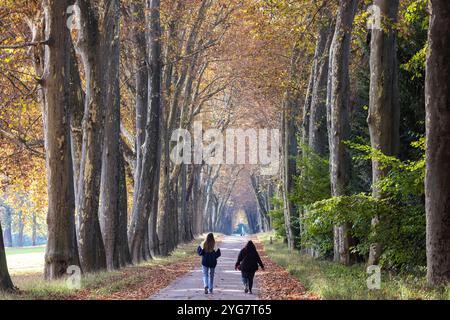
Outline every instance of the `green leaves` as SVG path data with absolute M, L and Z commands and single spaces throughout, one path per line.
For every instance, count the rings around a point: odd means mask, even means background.
M 294 193 L 289 197 L 300 207 L 306 207 L 315 202 L 329 198 L 331 193 L 329 170 L 329 160 L 313 152 L 308 146 L 300 145 L 302 157 L 301 155 L 297 160 L 297 167 L 300 173 L 295 179 L 295 186 Z
M 301 240 L 303 246 L 314 248 L 324 256 L 331 254 L 333 247 L 333 226 L 350 222 L 352 235 L 358 242 L 351 250 L 361 256 L 366 257 L 369 251 L 370 245 L 375 242 L 383 244 L 384 252 L 381 258 L 382 267 L 407 269 L 412 266 L 425 265 L 425 220 L 423 199 L 425 170 L 425 137 L 410 144 L 421 153 L 419 159 L 403 161 L 395 157 L 386 155 L 368 145 L 346 142 L 349 147 L 357 152 L 355 159 L 366 161 L 377 160 L 384 168 L 389 169 L 389 174 L 374 187 L 380 190 L 387 196 L 383 199 L 374 198 L 371 194 L 363 193 L 337 197 L 330 197 L 329 188 L 329 174 L 328 161 L 314 154 L 306 147 L 302 147 L 302 158 L 297 161 L 301 173 L 296 179 L 296 185 L 295 194 L 290 196 L 302 209 L 301 223 L 303 232 Z M 383 222 L 374 227 L 371 222 L 375 216 Z
M 285 224 L 284 216 L 283 203 L 282 199 L 275 197 L 270 200 L 272 205 L 274 209 L 269 211 L 269 215 L 272 219 L 272 225 L 278 237 L 284 238 L 286 237 Z
M 419 79 L 423 77 L 425 73 L 426 65 L 426 59 L 428 48 L 428 43 L 425 47 L 413 55 L 413 57 L 406 63 L 401 65 L 400 67 L 404 70 L 412 74 L 411 80 Z

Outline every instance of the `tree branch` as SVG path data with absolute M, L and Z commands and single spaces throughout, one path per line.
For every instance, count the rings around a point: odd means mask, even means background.
M 36 46 L 49 44 L 50 41 L 48 40 L 43 40 L 45 41 L 27 42 L 19 44 L 9 45 L 0 45 L 0 49 L 18 49 Z

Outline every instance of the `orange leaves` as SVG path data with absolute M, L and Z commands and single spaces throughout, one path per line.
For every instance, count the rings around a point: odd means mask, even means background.
M 264 264 L 265 264 L 265 271 L 257 271 L 257 278 L 258 284 L 260 291 L 260 298 L 264 300 L 315 300 L 319 298 L 307 294 L 304 287 L 296 278 L 291 275 L 284 269 L 271 260 L 265 255 L 263 246 L 258 241 L 254 240 Z
M 152 266 L 132 267 L 121 270 L 119 275 L 107 281 L 110 288 L 101 288 L 106 290 L 102 290 L 86 289 L 81 291 L 75 295 L 70 297 L 70 299 L 79 300 L 91 299 L 108 300 L 143 300 L 147 299 L 158 291 L 166 287 L 176 279 L 193 269 L 196 264 L 198 264 L 198 259 L 194 254 L 183 260 L 166 265 Z M 98 293 L 111 291 L 110 293 Z

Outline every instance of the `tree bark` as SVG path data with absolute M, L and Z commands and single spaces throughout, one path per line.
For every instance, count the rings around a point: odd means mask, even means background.
M 71 46 L 70 35 L 66 26 L 67 16 L 66 11 L 71 2 L 66 0 L 47 0 L 43 3 L 45 10 L 45 38 L 51 40 L 45 49 L 45 59 L 42 85 L 44 100 L 44 131 L 46 151 L 46 159 L 48 190 L 48 211 L 47 215 L 48 237 L 45 258 L 45 278 L 49 280 L 60 278 L 66 274 L 67 267 L 78 261 L 74 219 L 75 201 L 73 174 L 73 168 L 70 138 L 70 108 L 68 104 L 69 78 L 65 75 L 70 74 L 71 60 L 70 52 Z
M 32 214 L 32 246 L 36 246 L 37 240 L 37 227 L 36 214 L 34 211 Z
M 109 58 L 105 66 L 106 68 L 106 97 L 105 102 L 106 112 L 102 167 L 100 198 L 101 202 L 99 214 L 101 221 L 102 232 L 105 248 L 107 269 L 112 270 L 119 269 L 132 261 L 124 261 L 120 258 L 130 256 L 127 252 L 119 252 L 125 248 L 128 248 L 127 242 L 126 229 L 127 222 L 119 217 L 126 215 L 127 203 L 126 189 L 124 187 L 124 166 L 120 143 L 120 89 L 119 76 L 120 54 L 120 2 L 117 0 L 112 0 L 105 14 L 106 15 L 105 28 L 108 32 L 106 36 L 104 49 Z M 125 222 L 125 228 L 119 224 Z M 120 211 L 125 209 L 125 213 Z M 125 234 L 121 234 L 124 230 Z
M 357 7 L 358 0 L 340 0 L 335 31 L 330 51 L 330 63 L 329 70 L 327 110 L 329 127 L 329 136 L 332 196 L 340 196 L 348 194 L 348 188 L 350 176 L 350 159 L 347 148 L 344 143 L 350 137 L 349 110 L 350 85 L 349 74 L 349 64 L 351 40 L 351 33 L 353 22 Z M 344 264 L 348 265 L 352 263 L 354 258 L 350 253 L 350 248 L 352 244 L 352 238 L 350 234 L 351 226 L 347 224 L 334 227 L 334 259 Z
M 319 36 L 317 44 L 316 53 L 317 64 L 315 74 L 315 80 L 313 83 L 312 95 L 311 100 L 309 122 L 309 146 L 313 152 L 322 156 L 325 156 L 328 150 L 327 115 L 326 108 L 328 71 L 329 65 L 329 54 L 334 32 L 334 24 L 330 21 L 326 21 L 319 27 Z
M 5 247 L 11 247 L 13 246 L 12 239 L 12 209 L 4 203 L 3 203 L 1 199 L 0 200 L 0 206 L 3 210 L 3 216 L 1 220 L 3 224 L 4 229 L 3 238 Z
M 21 210 L 18 211 L 17 222 L 17 247 L 23 247 L 24 245 L 24 229 L 23 214 Z
M 302 111 L 301 138 L 301 142 L 304 146 L 309 144 L 310 120 L 310 113 L 312 98 L 312 93 L 314 85 L 315 79 L 316 64 L 317 64 L 316 60 L 316 56 L 314 56 L 314 60 L 310 76 L 308 83 L 308 86 L 305 98 L 305 103 Z
M 71 138 L 74 178 L 75 198 L 77 198 L 77 193 L 80 164 L 82 155 L 83 133 L 82 127 L 84 111 L 85 99 L 85 95 L 83 91 L 77 60 L 75 49 L 72 43 L 70 50 L 71 58 L 70 80 L 69 99 L 69 103 L 71 110 L 70 118 L 71 132 Z
M 285 95 L 284 108 L 283 112 L 284 118 L 284 159 L 285 163 L 284 168 L 284 200 L 285 206 L 284 210 L 286 231 L 288 246 L 291 250 L 299 247 L 298 238 L 300 234 L 299 225 L 299 214 L 297 206 L 290 200 L 290 195 L 294 190 L 294 179 L 298 172 L 296 163 L 298 154 L 297 133 L 298 125 L 297 127 L 299 104 L 299 99 L 297 90 L 293 87 L 289 87 Z M 290 77 L 292 83 L 296 83 L 298 72 L 297 67 L 300 56 L 300 49 L 295 45 L 292 55 L 291 64 L 291 73 Z
M 128 197 L 126 179 L 125 162 L 122 151 L 122 145 L 121 147 L 119 161 L 118 168 L 119 166 L 119 205 L 118 228 L 118 235 L 117 242 L 119 247 L 118 252 L 119 258 L 119 262 L 122 267 L 132 264 L 132 260 L 129 248 L 128 239 Z
M 270 211 L 268 199 L 266 199 L 268 193 L 264 192 L 260 187 L 260 185 L 258 177 L 252 175 L 250 176 L 252 188 L 254 192 L 258 207 L 258 213 L 261 217 L 261 231 L 266 232 L 264 231 L 269 231 L 270 226 L 270 222 L 269 211 Z
M 134 184 L 133 203 L 136 203 L 139 192 L 139 186 L 140 180 L 139 178 L 142 172 L 143 146 L 145 142 L 145 132 L 147 120 L 148 108 L 148 99 L 149 87 L 148 89 L 149 74 L 148 55 L 146 34 L 142 27 L 146 23 L 145 14 L 145 5 L 143 1 L 141 2 L 133 2 L 131 7 L 132 9 L 132 18 L 133 24 L 135 24 L 132 35 L 136 48 L 136 59 L 135 63 L 136 83 L 136 100 L 135 104 L 136 122 L 136 141 L 135 139 L 136 160 L 134 176 Z
M 398 98 L 398 78 L 396 34 L 394 29 L 397 18 L 399 4 L 399 0 L 375 0 L 374 5 L 380 8 L 382 24 L 381 29 L 373 28 L 371 38 L 370 73 L 370 97 L 368 122 L 372 148 L 379 150 L 386 155 L 393 156 L 397 155 L 399 147 L 400 108 Z M 377 187 L 377 184 L 386 176 L 389 170 L 388 168 L 382 168 L 380 163 L 375 158 L 372 162 L 373 190 L 373 195 L 376 199 L 385 197 Z M 382 243 L 375 243 L 371 245 L 368 265 L 375 265 L 379 263 L 379 259 L 382 252 Z M 375 227 L 379 224 L 379 217 L 375 217 L 372 221 L 372 226 Z
M 154 256 L 160 255 L 159 244 L 159 240 L 157 230 L 158 209 L 159 197 L 160 173 L 161 144 L 159 144 L 158 151 L 158 157 L 156 161 L 157 165 L 156 164 L 156 169 L 154 173 L 155 177 L 154 184 L 155 187 L 152 198 L 152 205 L 151 212 L 149 220 L 149 245 L 151 254 Z
M 7 265 L 5 249 L 3 239 L 3 234 L 1 224 L 0 225 L 0 292 L 3 291 L 9 291 L 14 290 L 14 286 L 11 279 L 9 274 Z
M 160 140 L 161 93 L 162 64 L 161 57 L 161 36 L 160 13 L 160 0 L 150 0 L 148 4 L 150 13 L 150 67 L 152 71 L 149 81 L 150 95 L 150 108 L 147 118 L 145 134 L 145 145 L 143 148 L 142 170 L 139 179 L 139 190 L 134 190 L 138 195 L 133 212 L 128 236 L 133 262 L 138 263 L 144 259 L 143 252 L 143 246 L 145 242 L 146 233 L 152 208 L 154 193 L 158 190 L 155 186 L 155 173 L 158 168 L 158 152 Z
M 159 191 L 158 215 L 157 224 L 157 231 L 159 242 L 159 251 L 162 256 L 166 256 L 170 253 L 171 249 L 170 231 L 169 230 L 171 221 L 170 219 L 171 215 L 170 200 L 170 187 L 169 164 L 169 155 L 164 153 L 169 150 L 163 150 L 161 161 L 161 169 Z
M 71 135 L 71 146 L 74 178 L 73 178 L 75 197 L 77 200 L 80 166 L 82 154 L 83 136 L 83 128 L 82 128 L 85 100 L 85 95 L 82 86 L 75 49 L 71 40 L 70 52 L 71 56 L 70 60 L 71 64 L 70 69 L 70 83 L 68 99 L 69 99 Z M 76 229 L 75 240 L 76 241 L 79 234 L 79 229 L 81 218 L 78 213 L 78 216 L 74 217 Z M 80 211 L 75 209 L 76 213 Z M 76 256 L 78 256 L 78 248 L 77 252 Z M 74 205 L 77 205 L 76 200 Z
M 99 220 L 99 202 L 102 166 L 102 146 L 104 138 L 105 106 L 107 62 L 110 57 L 106 54 L 106 34 L 111 31 L 106 29 L 105 19 L 106 13 L 100 11 L 109 8 L 109 0 L 103 0 L 100 4 L 93 0 L 79 0 L 81 28 L 78 37 L 78 46 L 82 57 L 86 80 L 86 89 L 85 106 L 83 122 L 83 141 L 78 186 L 77 207 L 80 217 L 79 237 L 80 261 L 84 272 L 94 272 L 106 268 L 106 258 Z
M 431 16 L 428 39 L 429 43 L 429 50 L 427 59 L 426 88 L 425 92 L 426 100 L 426 110 L 427 146 L 426 157 L 427 161 L 426 172 L 426 209 L 427 231 L 427 276 L 428 282 L 431 286 L 449 283 L 450 277 L 450 150 L 447 145 L 450 138 L 450 66 L 449 62 L 450 52 L 450 2 L 445 0 L 429 0 Z

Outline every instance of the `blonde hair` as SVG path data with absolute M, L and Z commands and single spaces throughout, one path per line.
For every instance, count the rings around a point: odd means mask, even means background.
M 215 241 L 213 233 L 209 233 L 211 234 L 208 234 L 206 239 L 203 245 L 203 247 L 204 251 L 209 252 L 213 252 L 215 247 Z

